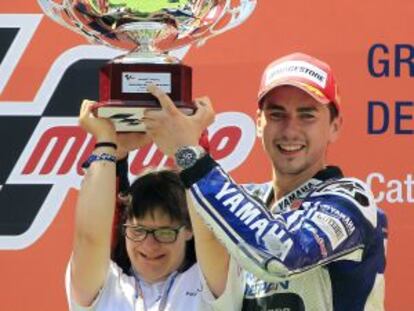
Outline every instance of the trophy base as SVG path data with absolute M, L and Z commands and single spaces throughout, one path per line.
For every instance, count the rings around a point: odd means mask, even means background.
M 99 97 L 101 102 L 110 101 L 153 101 L 154 97 L 148 92 L 147 87 L 150 83 L 157 86 L 166 93 L 167 93 L 174 103 L 181 102 L 191 105 L 192 99 L 192 68 L 183 64 L 166 64 L 136 63 L 110 62 L 101 68 L 99 76 Z
M 94 108 L 96 116 L 110 119 L 115 125 L 117 132 L 145 132 L 145 127 L 142 122 L 142 118 L 144 110 L 150 108 L 160 109 L 160 105 L 156 99 L 147 89 L 148 84 L 153 84 L 157 86 L 166 93 L 180 110 L 187 114 L 192 114 L 195 110 L 195 106 L 192 101 L 192 71 L 191 67 L 181 64 L 165 64 L 122 62 L 124 58 L 107 63 L 100 71 L 99 102 Z
M 146 132 L 145 125 L 142 120 L 145 109 L 161 109 L 159 104 L 155 101 L 151 102 L 147 101 L 143 102 L 135 101 L 108 101 L 106 102 L 101 102 L 93 105 L 92 110 L 96 117 L 105 118 L 109 119 L 114 125 L 117 132 Z M 175 103 L 179 110 L 189 116 L 195 112 L 195 108 L 181 103 Z

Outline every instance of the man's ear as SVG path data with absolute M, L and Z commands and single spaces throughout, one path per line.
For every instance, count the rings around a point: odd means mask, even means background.
M 343 121 L 343 119 L 341 115 L 340 115 L 334 119 L 331 123 L 331 130 L 329 142 L 331 143 L 335 142 L 338 138 L 342 127 Z
M 260 109 L 259 108 L 256 112 L 256 135 L 258 138 L 262 138 L 263 132 L 263 125 L 262 114 L 262 110 Z

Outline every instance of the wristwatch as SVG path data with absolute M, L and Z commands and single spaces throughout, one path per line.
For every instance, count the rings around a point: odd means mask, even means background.
M 174 156 L 175 156 L 175 161 L 178 167 L 182 169 L 186 169 L 192 167 L 196 163 L 198 159 L 202 158 L 206 153 L 205 149 L 203 147 L 199 146 L 185 146 L 178 148 Z

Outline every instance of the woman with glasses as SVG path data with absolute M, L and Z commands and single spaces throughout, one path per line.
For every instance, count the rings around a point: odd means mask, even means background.
M 66 286 L 70 310 L 163 310 L 168 311 L 213 310 L 204 303 L 202 295 L 203 283 L 199 268 L 195 262 L 192 241 L 192 233 L 187 208 L 184 188 L 175 172 L 165 170 L 149 172 L 141 176 L 131 185 L 121 220 L 117 239 L 116 262 L 111 260 L 111 235 L 116 202 L 116 159 L 126 156 L 128 150 L 141 147 L 150 141 L 145 134 L 116 134 L 112 124 L 107 120 L 93 117 L 90 113 L 93 102 L 84 101 L 80 114 L 80 126 L 96 138 L 95 151 L 83 165 L 87 170 L 80 190 L 76 210 L 76 218 L 73 252 L 66 274 Z

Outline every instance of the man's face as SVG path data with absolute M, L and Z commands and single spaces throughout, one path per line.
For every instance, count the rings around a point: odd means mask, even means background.
M 126 237 L 125 238 L 128 255 L 135 270 L 146 282 L 153 283 L 165 280 L 170 274 L 178 269 L 183 263 L 185 258 L 186 242 L 192 237 L 192 233 L 185 228 L 181 228 L 178 233 L 176 241 L 172 243 L 161 243 L 156 240 L 152 234 L 147 234 L 147 237 L 142 242 L 135 242 Z M 141 219 L 134 219 L 127 222 L 127 224 L 141 227 L 147 229 L 172 228 L 181 227 L 179 223 L 170 219 L 171 218 L 159 209 L 156 209 L 153 215 L 147 215 Z
M 279 177 L 286 175 L 304 175 L 309 178 L 324 167 L 326 152 L 328 144 L 336 140 L 341 123 L 341 119 L 337 118 L 331 122 L 328 106 L 321 104 L 305 92 L 298 88 L 291 86 L 282 86 L 274 89 L 264 98 L 262 109 L 258 111 L 257 124 L 258 136 L 261 137 L 264 148 L 271 160 L 276 173 Z

